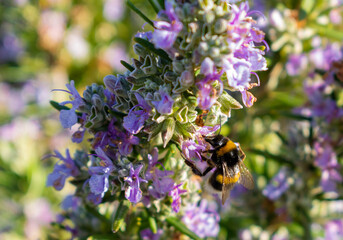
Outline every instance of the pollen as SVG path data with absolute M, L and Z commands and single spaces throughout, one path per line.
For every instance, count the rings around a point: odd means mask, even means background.
M 219 174 L 217 175 L 216 180 L 217 182 L 227 184 L 231 184 L 235 183 L 239 180 L 240 176 L 240 175 L 239 171 L 234 177 L 225 177 L 223 182 L 223 175 Z

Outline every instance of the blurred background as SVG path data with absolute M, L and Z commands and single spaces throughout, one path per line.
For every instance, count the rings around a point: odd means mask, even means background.
M 64 92 L 51 92 L 52 89 L 64 89 L 69 80 L 74 80 L 79 91 L 94 82 L 101 83 L 104 76 L 124 72 L 124 68 L 120 63 L 120 59 L 129 62 L 133 55 L 132 38 L 137 31 L 149 30 L 141 18 L 127 8 L 124 0 L 0 0 L 0 217 L 0 239 L 65 239 L 69 236 L 49 225 L 56 217 L 62 198 L 73 191 L 67 187 L 59 193 L 45 186 L 47 175 L 52 171 L 55 160 L 46 157 L 56 149 L 63 153 L 65 148 L 75 149 L 70 139 L 72 130 L 63 130 L 58 119 L 58 112 L 51 107 L 49 100 L 61 101 L 66 99 Z M 303 220 L 296 220 L 290 212 L 298 210 L 288 208 L 287 202 L 292 201 L 298 196 L 295 190 L 284 196 L 284 201 L 277 202 L 278 198 L 272 199 L 263 193 L 270 181 L 286 164 L 281 158 L 290 148 L 282 139 L 295 138 L 293 146 L 303 146 L 301 142 L 304 135 L 289 134 L 290 129 L 305 129 L 310 122 L 293 113 L 309 101 L 303 89 L 306 78 L 318 68 L 324 71 L 329 71 L 328 62 L 342 58 L 341 48 L 343 39 L 342 0 L 268 1 L 256 0 L 250 2 L 251 9 L 261 11 L 266 17 L 255 14 L 251 15 L 266 33 L 266 40 L 271 49 L 267 54 L 269 70 L 259 74 L 262 86 L 252 91 L 258 100 L 252 108 L 232 111 L 232 117 L 221 132 L 239 142 L 247 155 L 247 164 L 256 178 L 257 188 L 248 202 L 244 196 L 236 199 L 222 213 L 220 239 L 295 239 L 301 235 Z M 342 219 L 342 197 L 340 190 L 329 202 L 303 198 L 318 209 L 311 208 L 313 218 L 320 218 L 315 224 L 310 223 L 310 229 L 319 240 L 324 238 L 327 224 L 333 219 Z M 151 19 L 155 18 L 153 11 L 145 0 L 132 0 L 134 4 Z M 342 165 L 342 151 L 336 155 Z M 295 152 L 292 161 L 296 161 L 299 156 Z M 323 218 L 320 211 L 328 213 Z M 293 183 L 298 178 L 292 177 Z

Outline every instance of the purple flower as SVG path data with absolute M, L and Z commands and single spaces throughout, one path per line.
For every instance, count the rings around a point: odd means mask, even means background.
M 175 172 L 171 171 L 167 171 L 165 170 L 163 171 L 156 168 L 153 174 L 152 184 L 149 188 L 149 192 L 154 198 L 159 199 L 164 198 L 173 188 L 174 184 L 174 180 L 168 176 L 173 174 Z
M 199 90 L 198 93 L 197 103 L 200 108 L 205 110 L 210 108 L 216 101 L 218 97 L 222 94 L 223 88 L 223 84 L 220 78 L 223 72 L 217 73 L 216 68 L 214 63 L 211 59 L 207 57 L 202 63 L 201 66 L 201 73 L 206 76 L 205 77 L 205 78 L 196 84 Z M 212 86 L 212 85 L 215 81 L 219 81 L 220 87 L 219 91 Z
M 136 98 L 138 102 L 138 104 L 131 109 L 126 117 L 124 117 L 123 122 L 123 126 L 126 130 L 132 134 L 137 134 L 143 127 L 145 122 L 149 117 L 149 116 L 151 109 L 150 105 L 148 104 L 140 94 L 136 93 L 135 94 Z M 136 109 L 140 108 L 139 109 L 139 110 Z
M 147 31 L 149 32 L 139 32 L 134 36 L 137 37 L 142 38 L 150 41 L 152 39 L 152 35 L 153 36 L 151 31 Z
M 182 220 L 189 229 L 195 233 L 201 238 L 210 237 L 216 237 L 219 232 L 219 222 L 220 218 L 218 213 L 214 209 L 210 207 L 207 201 L 204 199 L 200 202 L 200 206 L 194 205 L 189 205 L 185 208 L 185 212 Z
M 72 104 L 72 108 L 69 110 L 61 110 L 60 113 L 60 119 L 61 123 L 64 128 L 70 128 L 75 124 L 77 123 L 77 119 L 78 119 L 77 115 L 75 111 L 76 110 L 81 106 L 83 106 L 85 103 L 82 97 L 80 96 L 75 87 L 74 81 L 73 80 L 69 83 L 71 84 L 66 84 L 66 88 L 67 87 L 69 91 L 65 90 L 57 90 L 66 92 L 70 94 L 70 101 L 65 101 L 59 104 L 61 105 Z
M 57 151 L 55 151 L 55 155 L 51 155 L 56 158 L 60 159 L 60 161 L 56 163 L 56 164 L 53 171 L 48 177 L 47 182 L 47 186 L 53 186 L 57 191 L 61 190 L 64 186 L 66 178 L 67 178 L 71 176 L 75 177 L 76 176 L 80 173 L 79 170 L 75 164 L 73 159 L 71 157 L 67 148 L 66 151 L 66 157 L 64 157 Z M 59 163 L 62 162 L 61 164 Z
M 162 235 L 163 231 L 162 229 L 158 229 L 156 234 L 155 234 L 151 231 L 152 230 L 148 228 L 143 230 L 140 233 L 142 239 L 145 240 L 159 240 L 161 235 Z
M 211 126 L 204 126 L 197 130 L 196 134 L 200 135 L 201 136 L 205 136 L 211 134 L 209 133 L 213 133 L 217 131 L 221 126 L 218 124 L 219 125 Z M 198 139 L 202 144 L 205 144 L 205 141 L 200 141 L 202 139 Z
M 251 67 L 251 63 L 243 59 L 233 58 L 229 60 L 224 60 L 223 66 L 224 70 L 226 73 L 228 81 L 229 86 L 235 90 L 242 90 L 240 91 L 251 88 L 249 82 L 250 84 Z
M 332 63 L 334 61 L 340 60 L 343 56 L 339 44 L 330 44 L 323 48 L 317 48 L 311 51 L 309 55 L 309 57 L 310 61 L 314 64 L 316 68 L 325 70 L 329 70 Z
M 121 155 L 127 156 L 128 155 L 132 152 L 133 148 L 133 145 L 138 145 L 139 143 L 139 138 L 129 133 L 120 133 L 119 135 L 121 138 L 118 145 L 118 149 Z
M 317 155 L 315 160 L 315 164 L 322 169 L 325 169 L 329 167 L 339 167 L 339 163 L 338 165 L 336 154 L 330 144 L 324 144 L 317 142 L 314 145 L 315 150 Z
M 131 153 L 133 149 L 133 145 L 138 145 L 139 143 L 139 138 L 124 130 L 120 129 L 115 125 L 116 120 L 114 117 L 109 124 L 108 126 L 108 130 L 106 131 L 97 132 L 94 136 L 93 144 L 93 148 L 100 148 L 104 149 L 108 146 L 109 146 L 113 147 L 113 149 L 118 149 L 119 153 L 126 156 L 130 154 Z
M 271 181 L 265 188 L 263 191 L 263 195 L 264 195 L 270 199 L 273 200 L 277 200 L 289 187 L 290 186 L 287 179 L 288 179 L 288 169 L 286 168 L 281 168 L 279 172 L 275 175 Z
M 260 71 L 267 70 L 267 66 L 266 59 L 263 57 L 264 53 L 262 50 L 255 48 L 254 44 L 251 42 L 250 44 L 246 44 L 244 45 L 240 48 L 235 51 L 234 56 L 234 57 L 239 59 L 243 59 L 250 63 L 251 65 L 250 71 Z
M 173 171 L 159 170 L 156 166 L 156 165 L 160 165 L 164 168 L 163 164 L 159 162 L 158 161 L 158 149 L 154 148 L 151 154 L 148 154 L 148 158 L 149 164 L 146 170 L 146 180 L 152 181 L 152 185 L 150 186 L 148 192 L 149 190 L 150 195 L 157 199 L 159 199 L 165 197 L 167 193 L 168 193 L 173 190 L 174 182 L 175 181 L 167 176 L 174 174 L 173 173 Z
M 151 154 L 148 154 L 148 159 L 149 163 L 147 168 L 145 176 L 146 180 L 151 180 L 153 179 L 153 175 L 155 171 L 155 167 L 158 163 L 159 165 L 158 158 L 158 148 L 154 147 Z M 160 164 L 162 165 L 161 162 Z
M 68 195 L 63 201 L 61 205 L 63 207 L 61 208 L 65 210 L 72 209 L 74 211 L 79 207 L 81 203 L 81 199 L 78 197 L 72 195 Z
M 143 165 L 139 165 L 135 170 L 133 167 L 134 166 L 131 166 L 129 176 L 125 177 L 124 180 L 124 181 L 128 183 L 128 185 L 126 188 L 125 192 L 125 196 L 129 201 L 133 203 L 137 203 L 141 200 L 142 196 L 142 192 L 140 188 L 140 183 L 143 182 L 147 182 L 147 180 L 140 178 L 139 175 L 140 172 L 143 167 Z
M 164 90 L 161 87 L 159 90 L 160 100 L 156 101 L 152 101 L 152 103 L 155 107 L 157 111 L 158 112 L 163 115 L 164 114 L 170 114 L 172 111 L 172 109 L 174 102 L 173 98 Z
M 213 75 L 216 71 L 215 65 L 213 61 L 208 57 L 207 56 L 201 64 L 201 69 L 200 73 L 206 76 Z
M 343 179 L 339 172 L 337 168 L 326 168 L 328 169 L 324 169 L 322 173 L 320 184 L 324 192 L 332 192 L 336 191 L 337 185 L 337 183 L 342 183 Z
M 21 56 L 23 52 L 23 48 L 22 43 L 19 38 L 12 33 L 10 32 L 5 32 L 0 39 L 0 64 L 7 63 L 5 62 L 17 61 L 20 56 Z
M 160 21 L 154 22 L 155 30 L 152 36 L 152 40 L 157 48 L 161 48 L 166 50 L 172 47 L 176 39 L 178 34 L 182 29 L 183 25 L 182 24 L 175 13 L 172 2 L 166 1 L 165 4 L 165 11 L 162 11 L 158 14 L 164 14 L 169 18 L 170 22 L 162 21 Z
M 102 198 L 101 194 L 95 195 L 97 194 L 91 193 L 89 195 L 88 193 L 87 199 L 89 202 L 95 205 L 97 205 L 101 203 L 102 199 Z
M 332 240 L 343 239 L 343 220 L 341 219 L 336 219 L 338 220 L 333 220 L 326 223 L 325 226 L 325 240 Z
M 198 94 L 197 103 L 200 109 L 206 110 L 210 108 L 216 101 L 218 96 L 217 92 L 209 83 L 203 82 L 197 84 L 199 89 Z
M 26 239 L 39 239 L 41 238 L 40 233 L 41 233 L 41 229 L 53 222 L 55 218 L 54 214 L 49 203 L 46 199 L 40 198 L 39 198 L 32 201 L 28 202 L 25 203 L 24 208 L 25 218 L 26 220 L 24 230 Z
M 325 91 L 328 85 L 324 82 L 315 82 L 317 83 L 309 84 L 305 84 L 305 92 L 309 99 L 311 103 L 310 112 L 311 116 L 316 117 L 320 117 L 327 121 L 329 124 L 333 119 L 338 119 L 343 116 L 343 109 L 338 107 L 336 101 L 328 97 L 325 97 Z
M 104 5 L 103 12 L 104 17 L 109 21 L 113 22 L 117 21 L 121 19 L 125 11 L 124 5 L 124 1 L 122 0 L 106 0 Z
M 204 144 L 198 144 L 193 140 L 187 140 L 182 142 L 182 152 L 187 159 L 193 161 L 198 161 L 202 160 L 202 158 L 201 153 L 206 149 L 206 145 Z
M 91 176 L 88 182 L 89 184 L 91 193 L 102 198 L 109 188 L 109 177 L 111 173 L 115 170 L 115 168 L 112 161 L 101 148 L 98 148 L 94 151 L 96 152 L 96 156 L 100 158 L 101 160 L 100 166 L 94 166 L 89 168 L 89 172 Z
M 181 205 L 181 197 L 180 195 L 187 192 L 187 190 L 182 190 L 178 188 L 182 185 L 182 183 L 178 185 L 175 185 L 173 189 L 169 192 L 169 196 L 171 196 L 173 200 L 172 205 L 171 205 L 174 212 L 178 213 Z
M 342 21 L 341 10 L 339 8 L 335 8 L 331 10 L 329 14 L 330 22 L 333 24 L 338 25 L 342 23 Z M 341 3 L 342 5 L 342 2 Z
M 315 149 L 317 155 L 315 160 L 315 164 L 322 169 L 322 174 L 320 182 L 320 184 L 324 192 L 327 192 L 336 191 L 337 182 L 338 183 L 342 183 L 343 179 L 339 172 L 340 167 L 341 167 L 337 160 L 337 158 L 336 154 L 330 145 L 325 142 L 323 143 L 316 142 L 314 145 Z
M 78 130 L 73 133 L 72 136 L 72 142 L 77 143 L 81 143 L 83 141 L 84 135 L 86 131 L 86 129 L 83 125 L 85 124 L 86 120 L 87 114 L 83 113 L 81 118 L 79 118 L 79 121 L 81 125 L 78 129 Z
M 308 64 L 308 62 L 307 58 L 305 54 L 290 54 L 289 57 L 287 64 L 286 62 L 286 67 L 287 73 L 291 76 L 295 76 L 299 75 L 299 73 L 307 68 Z
M 254 103 L 255 101 L 256 103 L 257 98 L 253 96 L 253 94 L 246 90 L 242 91 L 241 92 L 242 96 L 242 100 L 245 106 L 247 107 L 251 107 Z

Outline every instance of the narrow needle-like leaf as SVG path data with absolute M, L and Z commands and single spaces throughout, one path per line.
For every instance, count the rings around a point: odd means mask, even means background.
M 168 217 L 166 220 L 169 224 L 173 226 L 182 233 L 186 235 L 192 239 L 197 240 L 201 240 L 201 238 L 196 234 L 186 227 L 178 218 L 172 217 Z
M 154 27 L 154 25 L 152 21 L 144 14 L 137 8 L 134 5 L 131 1 L 127 0 L 127 2 L 126 2 L 128 6 L 129 7 L 141 17 L 149 24 Z

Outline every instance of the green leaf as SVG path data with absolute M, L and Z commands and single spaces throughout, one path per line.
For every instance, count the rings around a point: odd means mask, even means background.
M 151 4 L 154 9 L 156 13 L 160 13 L 158 12 L 162 10 L 162 8 L 158 1 L 156 0 L 148 0 L 150 4 Z
M 130 71 L 133 71 L 135 68 L 130 65 L 130 64 L 123 60 L 120 61 L 122 65 Z
M 315 5 L 316 1 L 312 0 L 302 0 L 301 3 L 301 7 L 307 14 L 308 15 L 312 12 L 315 7 L 316 3 Z
M 277 131 L 273 132 L 277 135 L 284 145 L 287 145 L 288 143 L 288 142 L 285 136 L 279 131 Z
M 184 225 L 178 218 L 174 217 L 168 217 L 166 220 L 168 224 L 169 224 L 174 227 L 182 233 L 186 235 L 192 239 L 199 240 L 201 240 L 202 239 L 198 236 Z
M 156 0 L 160 3 L 158 4 L 163 8 L 161 9 L 165 9 L 165 4 L 164 0 Z
M 156 220 L 152 217 L 150 216 L 148 219 L 150 228 L 155 235 L 157 232 L 157 227 Z
M 154 25 L 152 21 L 144 14 L 137 8 L 134 5 L 131 1 L 127 0 L 126 4 L 129 6 L 127 7 L 129 7 L 141 17 L 149 24 L 154 27 Z
M 316 30 L 319 35 L 324 36 L 330 38 L 334 40 L 343 41 L 343 32 L 338 30 L 332 29 L 324 25 L 321 25 L 316 23 L 310 22 L 309 25 L 311 27 L 315 30 Z
M 69 110 L 71 109 L 67 107 L 59 104 L 58 102 L 51 100 L 50 103 L 52 106 L 53 107 L 57 110 L 59 111 L 64 110 Z
M 116 211 L 112 221 L 112 230 L 114 233 L 119 231 L 120 228 L 124 222 L 126 215 L 129 210 L 131 204 L 130 202 L 126 200 L 122 200 L 119 204 Z
M 217 101 L 221 104 L 221 109 L 222 113 L 227 114 L 225 115 L 230 116 L 230 113 L 231 109 L 240 109 L 244 107 L 235 99 L 229 94 L 228 93 L 224 91 L 222 95 L 219 97 Z
M 116 236 L 113 234 L 95 234 L 91 236 L 93 237 L 89 239 L 100 240 L 119 240 L 121 239 L 120 236 Z
M 312 118 L 311 117 L 307 117 L 303 115 L 291 113 L 292 112 L 287 112 L 283 111 L 285 112 L 280 112 L 280 114 L 286 117 L 287 117 L 297 120 L 301 120 L 312 121 Z
M 162 134 L 163 145 L 164 149 L 166 147 L 168 143 L 171 139 L 174 133 L 175 127 L 175 122 L 174 118 L 169 118 L 165 120 L 163 124 L 162 131 L 161 130 Z
M 259 155 L 264 156 L 265 158 L 273 160 L 281 164 L 285 164 L 293 167 L 296 165 L 293 162 L 287 159 L 282 156 L 276 155 L 264 150 L 254 149 L 248 149 L 249 152 Z
M 172 61 L 169 57 L 167 53 L 164 50 L 160 49 L 156 49 L 153 44 L 146 40 L 141 38 L 136 37 L 135 36 L 134 41 L 140 44 L 149 50 L 162 58 L 167 61 L 170 62 Z

